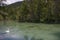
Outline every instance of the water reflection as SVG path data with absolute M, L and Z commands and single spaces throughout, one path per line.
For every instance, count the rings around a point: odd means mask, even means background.
M 57 40 L 60 40 L 60 32 L 56 32 L 52 34 L 58 38 Z
M 48 37 L 46 37 L 44 38 L 44 37 L 42 37 L 42 35 L 41 35 L 41 38 L 37 38 L 33 36 L 29 36 L 30 35 L 12 34 L 12 33 L 7 34 L 6 32 L 5 33 L 0 33 L 0 40 L 56 40 L 56 38 L 52 36 L 50 36 L 50 38 L 49 38 L 49 34 Z M 37 35 L 37 34 L 36 35 Z M 43 34 L 44 35 L 44 34 Z M 47 36 L 47 35 L 46 36 Z M 52 38 L 51 37 L 52 37 Z M 50 39 L 51 38 L 51 39 Z
M 6 37 L 5 33 L 0 33 L 3 35 L 0 35 L 0 40 L 44 40 L 40 38 L 41 39 L 37 39 L 33 37 L 31 38 L 27 36 L 24 36 L 24 38 L 18 38 L 10 36 Z
M 58 40 L 59 39 L 60 40 L 60 36 L 59 36 L 59 38 L 58 38 L 58 33 L 56 31 L 59 31 L 60 30 L 60 28 L 58 29 L 58 28 L 52 27 L 53 25 L 50 25 L 50 28 L 49 25 L 44 26 L 43 28 L 39 26 L 43 26 L 43 24 L 41 25 L 40 24 L 29 24 L 29 23 L 27 24 L 26 23 L 21 23 L 19 24 L 19 23 L 17 23 L 15 24 L 13 23 L 11 24 L 9 23 L 9 26 L 8 23 L 4 25 L 0 25 L 0 40 Z M 54 33 L 54 35 L 52 35 Z M 59 34 L 60 35 L 60 33 Z M 14 24 L 14 25 L 13 24 Z M 47 26 L 47 27 L 46 27 Z M 47 29 L 47 30 L 46 29 Z M 56 33 L 55 33 L 56 32 Z

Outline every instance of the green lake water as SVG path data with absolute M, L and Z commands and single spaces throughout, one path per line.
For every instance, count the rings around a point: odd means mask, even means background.
M 24 23 L 20 23 L 12 21 L 7 21 L 9 22 L 5 21 L 7 22 L 1 21 L 0 24 L 0 34 L 3 34 L 1 33 L 5 34 L 4 33 L 4 32 L 8 31 L 9 28 L 9 32 L 8 32 L 4 35 L 6 38 L 9 37 L 10 38 L 11 37 L 12 38 L 16 38 L 20 40 L 60 40 L 60 24 L 49 24 L 35 23 L 26 23 L 26 22 Z

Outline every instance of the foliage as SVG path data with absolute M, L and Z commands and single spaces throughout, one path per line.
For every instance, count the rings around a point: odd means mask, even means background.
M 60 5 L 58 3 L 56 3 L 56 1 L 53 0 L 25 0 L 22 2 L 23 3 L 16 7 L 15 9 L 13 6 L 0 7 L 0 11 L 6 12 L 8 15 L 3 14 L 5 15 L 5 17 L 7 17 L 7 19 L 9 19 L 9 20 L 15 20 L 20 22 L 43 22 L 43 23 L 45 22 L 45 23 L 50 23 L 50 22 L 57 23 L 60 20 L 60 14 L 59 14 L 60 12 L 55 10 L 57 10 L 57 8 L 60 10 Z M 56 7 L 58 7 L 56 8 Z M 0 15 L 2 15 L 0 14 Z M 58 5 L 57 4 L 58 4 Z M 16 6 L 16 5 L 15 6 Z M 57 6 L 56 5 L 57 5 Z M 56 11 L 56 12 L 55 11 Z M 2 17 L 1 18 L 2 18 Z

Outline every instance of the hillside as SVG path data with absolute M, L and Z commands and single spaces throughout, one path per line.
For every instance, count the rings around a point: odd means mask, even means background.
M 6 6 L 9 7 L 17 7 L 21 5 L 23 3 L 21 2 L 17 2 L 9 5 Z

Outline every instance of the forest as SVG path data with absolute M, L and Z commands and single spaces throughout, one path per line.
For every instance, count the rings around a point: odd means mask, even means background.
M 20 3 L 15 5 L 16 4 L 12 5 L 4 6 L 0 6 L 0 21 L 5 20 L 11 20 L 19 22 L 25 22 L 38 23 L 60 23 L 60 0 L 24 0 L 24 1 Z M 1 2 L 3 0 L 0 1 Z

